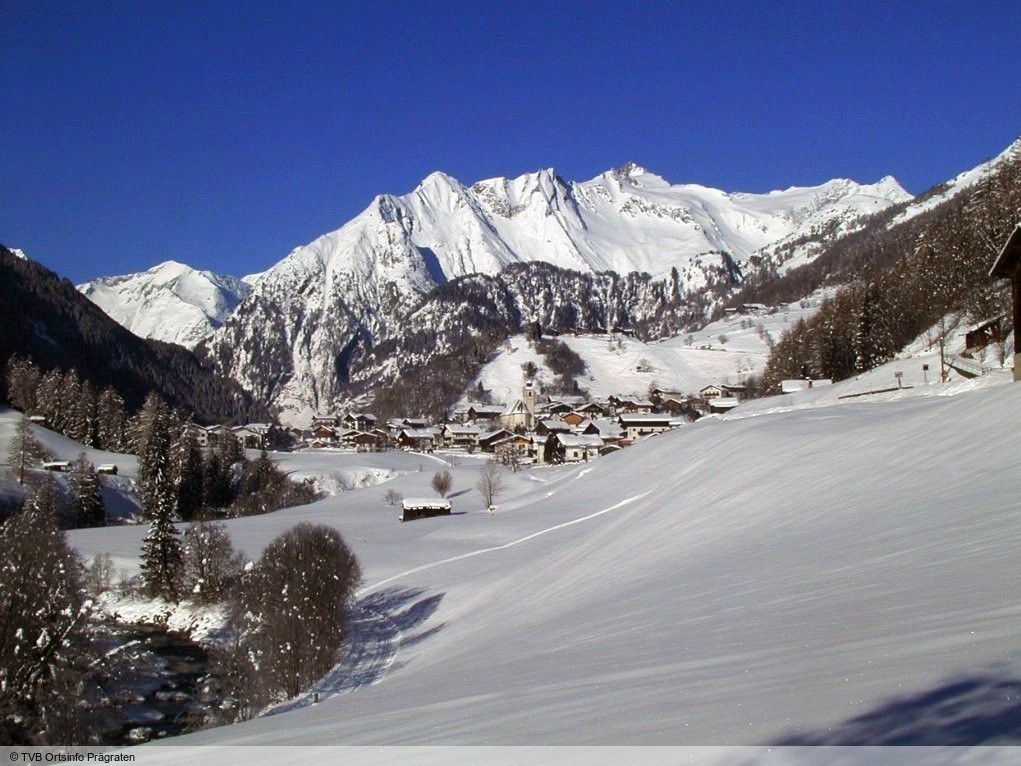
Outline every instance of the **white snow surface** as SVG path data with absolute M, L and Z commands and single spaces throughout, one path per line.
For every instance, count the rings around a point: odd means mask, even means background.
M 566 181 L 550 168 L 512 178 L 492 178 L 467 186 L 441 172 L 432 173 L 408 195 L 379 195 L 366 210 L 341 228 L 297 249 L 261 277 L 269 283 L 280 273 L 318 263 L 317 268 L 342 269 L 365 276 L 391 262 L 399 250 L 412 255 L 420 273 L 438 281 L 474 273 L 494 274 L 511 262 L 542 261 L 581 271 L 645 272 L 664 277 L 674 265 L 682 269 L 690 260 L 725 251 L 740 261 L 765 246 L 803 233 L 834 218 L 857 218 L 912 198 L 891 176 L 868 186 L 840 178 L 813 187 L 796 187 L 764 194 L 729 193 L 695 184 L 673 185 L 631 162 L 585 182 Z
M 982 181 L 1003 162 L 1021 154 L 1021 137 L 994 158 L 975 167 L 959 174 L 945 183 L 943 189 L 937 193 L 909 204 L 906 209 L 891 220 L 890 227 L 894 226 L 932 209 Z
M 1021 536 L 1021 387 L 992 377 L 953 396 L 920 396 L 885 402 L 853 400 L 786 412 L 711 417 L 640 443 L 581 468 L 525 469 L 513 476 L 496 512 L 485 511 L 474 489 L 480 462 L 463 456 L 454 467 L 453 516 L 400 524 L 396 509 L 382 502 L 383 487 L 345 492 L 311 506 L 227 522 L 235 541 L 251 555 L 297 521 L 327 522 L 341 530 L 359 557 L 366 577 L 354 614 L 356 629 L 340 665 L 318 685 L 323 701 L 298 700 L 276 715 L 188 736 L 180 744 L 763 744 L 806 733 L 829 735 L 864 729 L 869 739 L 931 727 L 963 725 L 1011 708 L 996 682 L 1018 678 Z M 423 467 L 387 484 L 409 496 L 430 494 L 427 482 L 443 457 L 386 453 L 374 456 L 289 454 L 281 461 L 292 471 L 329 459 L 406 470 L 418 461 Z M 122 527 L 70 533 L 80 550 L 128 556 L 137 551 L 141 529 Z M 892 701 L 903 702 L 898 716 L 847 723 Z M 952 701 L 934 711 L 924 696 L 939 689 Z M 973 682 L 967 695 L 954 697 L 957 681 Z
M 79 290 L 122 326 L 139 336 L 174 343 L 193 348 L 223 322 L 240 302 L 249 294 L 261 275 L 252 275 L 243 279 L 201 270 L 170 260 L 142 272 L 120 276 L 98 278 L 78 286 Z
M 729 315 L 707 325 L 699 331 L 648 343 L 622 334 L 582 335 L 563 335 L 558 337 L 584 360 L 587 371 L 578 377 L 578 382 L 593 398 L 600 399 L 614 394 L 646 396 L 652 386 L 681 393 L 694 394 L 707 385 L 739 382 L 751 375 L 761 375 L 769 356 L 768 338 L 774 342 L 799 319 L 807 319 L 817 311 L 825 297 L 834 293 L 833 289 L 819 290 L 803 300 L 778 307 L 777 311 L 751 315 Z M 553 383 L 556 377 L 524 334 L 511 337 L 495 357 L 486 364 L 470 386 L 459 406 L 465 406 L 479 382 L 499 402 L 508 404 L 520 397 L 525 378 L 522 365 L 532 361 L 539 369 L 536 379 L 540 389 Z

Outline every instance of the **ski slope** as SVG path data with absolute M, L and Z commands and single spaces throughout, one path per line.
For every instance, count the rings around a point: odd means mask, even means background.
M 455 469 L 454 516 L 400 525 L 379 498 L 384 485 L 344 493 L 305 508 L 229 522 L 230 532 L 251 552 L 294 522 L 310 520 L 334 524 L 350 539 L 366 574 L 355 615 L 375 614 L 330 679 L 321 703 L 180 739 L 179 744 L 759 744 L 785 741 L 958 743 L 970 736 L 1019 738 L 1017 727 L 1005 729 L 1017 708 L 1021 545 L 1021 386 L 1003 383 L 960 393 L 875 403 L 853 401 L 782 413 L 708 418 L 583 467 L 518 473 L 496 513 L 486 513 L 468 485 L 478 466 L 464 459 Z M 72 541 L 86 552 L 121 549 L 130 527 L 72 532 Z M 425 470 L 401 476 L 411 495 L 431 473 Z

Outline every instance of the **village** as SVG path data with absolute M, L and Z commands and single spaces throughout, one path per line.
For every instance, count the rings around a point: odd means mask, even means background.
M 614 395 L 600 401 L 582 396 L 541 394 L 533 381 L 526 381 L 518 399 L 508 405 L 470 404 L 435 422 L 421 417 L 394 417 L 381 422 L 374 414 L 363 412 L 315 415 L 306 429 L 294 429 L 289 433 L 296 447 L 371 452 L 395 449 L 423 452 L 445 451 L 491 454 L 508 467 L 587 462 L 617 451 L 642 439 L 676 428 L 708 414 L 725 412 L 738 405 L 745 395 L 745 386 L 728 384 L 708 385 L 695 396 L 653 388 L 646 398 L 630 395 Z M 236 437 L 248 448 L 260 448 L 270 436 L 270 429 L 260 423 L 232 429 Z

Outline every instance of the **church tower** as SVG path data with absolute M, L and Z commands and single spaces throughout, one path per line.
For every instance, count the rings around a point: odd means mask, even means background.
M 528 414 L 528 428 L 532 428 L 535 422 L 536 400 L 536 388 L 532 379 L 525 382 L 522 397 L 522 401 Z

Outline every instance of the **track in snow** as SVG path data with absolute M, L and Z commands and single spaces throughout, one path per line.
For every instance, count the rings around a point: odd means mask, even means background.
M 553 532 L 606 514 L 626 506 L 648 495 L 650 490 L 621 501 L 605 509 L 543 529 L 501 545 L 490 547 L 424 564 L 384 579 L 360 591 L 362 595 L 356 603 L 350 625 L 350 634 L 345 644 L 341 658 L 328 674 L 299 696 L 272 707 L 265 714 L 272 715 L 301 708 L 327 699 L 380 681 L 394 664 L 398 650 L 405 640 L 419 641 L 425 634 L 406 639 L 406 633 L 425 621 L 438 607 L 442 594 L 414 600 L 423 594 L 421 589 L 380 588 L 398 579 L 445 564 L 513 547 Z

